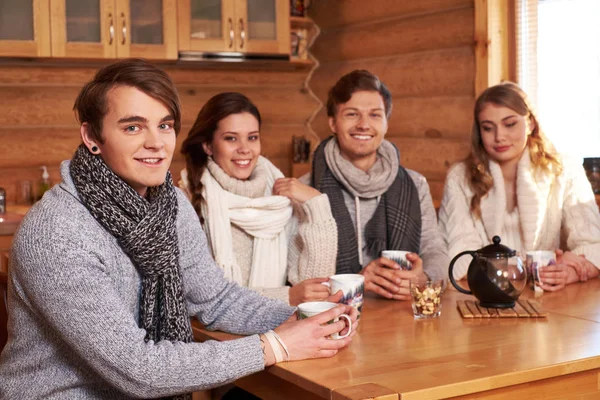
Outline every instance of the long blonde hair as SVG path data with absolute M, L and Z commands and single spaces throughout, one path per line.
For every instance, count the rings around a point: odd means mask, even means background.
M 480 113 L 486 105 L 490 103 L 500 106 L 509 108 L 529 120 L 532 130 L 527 139 L 527 144 L 532 166 L 536 169 L 559 176 L 562 172 L 562 163 L 554 147 L 541 129 L 536 113 L 524 91 L 517 84 L 510 82 L 505 82 L 486 89 L 478 98 L 475 104 L 471 140 L 471 152 L 465 160 L 466 167 L 466 178 L 474 194 L 471 200 L 470 209 L 477 217 L 481 218 L 480 202 L 493 186 L 493 180 L 489 165 L 489 157 L 483 145 L 478 119 Z

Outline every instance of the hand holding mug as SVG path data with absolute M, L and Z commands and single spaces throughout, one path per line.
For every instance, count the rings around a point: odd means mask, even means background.
M 329 287 L 329 292 L 332 294 L 327 301 L 349 305 L 357 309 L 359 318 L 361 313 L 364 300 L 364 293 L 365 279 L 363 275 L 359 274 L 337 274 L 329 277 L 328 282 L 323 282 L 322 284 Z
M 403 270 L 395 271 L 395 276 L 401 280 L 400 286 L 400 290 L 391 297 L 395 300 L 407 301 L 413 299 L 410 290 L 410 283 L 412 279 L 420 282 L 429 280 L 428 276 L 424 273 L 423 266 L 423 262 L 419 255 L 415 253 L 409 253 L 405 255 L 407 259 L 412 265 L 412 270 Z
M 274 330 L 286 345 L 289 350 L 290 360 L 299 360 L 328 357 L 332 357 L 341 349 L 350 344 L 355 333 L 357 312 L 354 308 L 344 305 L 334 305 L 333 307 L 325 311 L 304 319 L 293 321 L 287 321 Z M 330 322 L 340 318 L 343 313 L 347 315 L 352 324 L 350 329 L 346 326 L 346 322 L 342 319 L 331 323 Z M 334 340 L 328 337 L 337 333 L 346 337 Z
M 359 272 L 365 277 L 365 290 L 375 293 L 385 298 L 392 299 L 394 294 L 398 293 L 400 290 L 401 279 L 394 274 L 400 270 L 400 266 L 395 262 L 387 258 L 381 257 L 372 261 Z
M 314 278 L 305 280 L 291 287 L 289 291 L 289 304 L 295 306 L 302 303 L 313 301 L 330 301 L 336 303 L 341 299 L 343 293 L 334 293 L 330 296 L 328 288 L 322 283 L 325 283 L 330 279 L 326 278 Z

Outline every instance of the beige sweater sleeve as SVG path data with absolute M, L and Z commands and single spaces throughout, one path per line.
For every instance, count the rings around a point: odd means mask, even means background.
M 295 208 L 293 223 L 290 230 L 290 241 L 288 257 L 288 279 L 290 283 L 296 284 L 310 278 L 325 277 L 335 274 L 337 251 L 337 225 L 332 215 L 328 198 L 326 194 L 321 194 L 306 202 L 301 206 Z
M 600 216 L 590 183 L 585 174 L 583 167 L 579 164 L 570 159 L 565 158 L 563 161 L 564 173 L 566 176 L 564 201 L 562 205 L 562 213 L 563 229 L 566 235 L 567 249 L 572 250 L 575 254 L 583 255 L 600 270 Z
M 287 304 L 289 304 L 289 292 L 290 286 L 281 286 L 283 287 L 272 288 L 254 287 L 250 287 L 250 289 L 262 295 L 270 298 L 275 299 L 281 300 Z

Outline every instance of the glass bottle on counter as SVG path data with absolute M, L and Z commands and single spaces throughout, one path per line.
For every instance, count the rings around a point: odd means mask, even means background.
M 6 192 L 1 186 L 0 188 L 0 215 L 5 214 L 6 212 Z
M 49 178 L 49 174 L 46 166 L 43 166 L 39 168 L 41 168 L 43 172 L 42 173 L 42 177 L 39 182 L 38 185 L 38 189 L 36 199 L 36 201 L 39 200 L 43 197 L 44 193 L 50 189 L 51 185 L 50 179 Z

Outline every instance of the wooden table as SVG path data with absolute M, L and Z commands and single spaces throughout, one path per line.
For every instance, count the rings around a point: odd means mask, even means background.
M 239 380 L 237 384 L 265 399 L 404 399 L 479 398 L 494 399 L 517 398 L 529 399 L 600 398 L 600 279 L 584 283 L 574 284 L 557 293 L 546 292 L 535 298 L 549 314 L 549 318 L 518 318 L 462 319 L 456 307 L 457 299 L 474 299 L 449 288 L 444 294 L 442 314 L 439 319 L 414 321 L 409 303 L 372 298 L 366 299 L 358 332 L 351 345 L 332 358 L 278 364 L 262 372 Z M 197 339 L 231 339 L 231 335 L 204 331 L 196 324 L 194 328 Z M 533 291 L 526 289 L 521 298 L 534 297 Z

